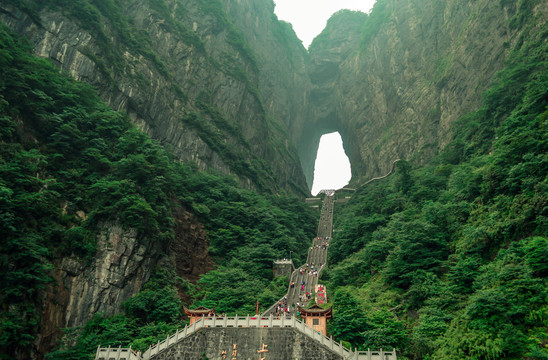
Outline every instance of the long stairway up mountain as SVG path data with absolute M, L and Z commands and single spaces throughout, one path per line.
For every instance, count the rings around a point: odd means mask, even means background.
M 307 293 L 312 297 L 315 291 L 321 272 L 326 265 L 327 259 L 327 252 L 332 233 L 334 198 L 335 190 L 324 190 L 320 192 L 325 194 L 316 236 L 313 240 L 312 246 L 309 249 L 306 263 L 293 271 L 290 277 L 287 292 L 280 300 L 263 313 L 263 316 L 268 316 L 272 314 L 279 315 L 285 312 L 286 316 L 291 316 L 296 313 L 298 306 L 305 307 L 310 303 L 310 299 L 305 298 Z
M 325 197 L 323 203 L 317 234 L 308 252 L 307 263 L 292 273 L 287 293 L 281 300 L 260 316 L 233 317 L 223 316 L 204 316 L 158 343 L 153 345 L 142 354 L 129 348 L 97 348 L 95 360 L 117 359 L 122 360 L 164 360 L 178 358 L 194 358 L 201 356 L 222 356 L 231 350 L 240 357 L 249 358 L 249 354 L 255 355 L 260 351 L 269 352 L 269 358 L 283 359 L 290 358 L 301 360 L 342 360 L 346 359 L 365 360 L 397 360 L 396 350 L 388 351 L 361 351 L 349 349 L 306 324 L 295 316 L 297 306 L 290 306 L 299 303 L 303 308 L 310 301 L 299 302 L 301 295 L 308 293 L 312 294 L 318 282 L 318 278 L 327 261 L 327 251 L 332 232 L 334 198 L 335 190 L 324 190 Z M 289 306 L 288 310 L 283 316 L 277 316 L 277 307 L 282 301 Z M 256 343 L 262 346 L 262 351 L 249 347 Z M 296 286 L 291 286 L 292 281 Z

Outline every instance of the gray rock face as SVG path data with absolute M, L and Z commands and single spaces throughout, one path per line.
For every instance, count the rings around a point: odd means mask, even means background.
M 181 208 L 175 208 L 175 239 L 164 249 L 161 244 L 152 242 L 141 236 L 133 229 L 125 229 L 116 224 L 103 224 L 97 243 L 97 252 L 93 258 L 88 260 L 74 257 L 60 259 L 50 274 L 54 280 L 45 291 L 43 308 L 39 334 L 36 340 L 38 354 L 44 354 L 53 350 L 62 334 L 61 329 L 83 325 L 93 314 L 102 313 L 110 315 L 121 312 L 121 304 L 140 291 L 143 284 L 149 280 L 152 270 L 157 267 L 174 268 L 177 275 L 191 281 L 196 281 L 199 275 L 212 269 L 212 261 L 207 253 L 208 241 L 203 227 L 192 214 Z M 181 298 L 188 300 L 188 294 L 180 293 Z
M 357 40 L 344 52 L 346 42 L 339 40 L 346 27 L 343 20 L 336 26 L 327 26 L 322 35 L 326 40 L 312 45 L 310 52 L 312 65 L 309 69 L 315 87 L 314 108 L 321 110 L 307 125 L 321 134 L 302 133 L 301 143 L 315 142 L 319 135 L 333 129 L 339 130 L 352 165 L 352 176 L 358 183 L 388 173 L 393 160 L 400 158 L 419 163 L 433 156 L 450 141 L 456 120 L 480 107 L 482 94 L 490 86 L 497 71 L 503 67 L 508 50 L 519 43 L 519 38 L 528 28 L 528 24 L 534 24 L 531 31 L 545 26 L 548 12 L 546 2 L 539 2 L 522 26 L 512 26 L 510 19 L 517 10 L 515 2 L 440 0 L 413 1 L 409 0 L 387 1 L 379 0 L 372 13 L 363 22 L 358 34 L 355 26 L 348 26 L 349 38 Z M 300 153 L 310 165 L 311 155 L 306 153 L 309 149 L 300 149 Z M 305 171 L 308 182 L 311 176 L 310 166 Z
M 288 130 L 298 129 L 304 121 L 305 108 L 302 103 L 308 81 L 304 67 L 306 52 L 289 27 L 277 21 L 273 13 L 273 2 L 227 1 L 222 2 L 167 0 L 161 3 L 144 0 L 121 1 L 118 14 L 100 13 L 101 29 L 94 28 L 81 19 L 79 13 L 42 5 L 37 15 L 32 18 L 13 5 L 0 4 L 0 20 L 33 43 L 37 54 L 50 59 L 73 77 L 91 83 L 112 108 L 126 112 L 137 127 L 170 148 L 182 160 L 195 161 L 201 169 L 212 169 L 236 175 L 245 187 L 284 188 L 306 194 L 306 184 L 293 144 L 288 138 Z M 185 121 L 195 113 L 198 121 Z M 125 23 L 128 28 L 116 24 L 114 20 Z
M 146 0 L 123 0 L 119 16 L 130 25 L 130 31 L 143 33 L 145 51 L 126 40 L 128 36 L 103 13 L 100 18 L 104 35 L 85 26 L 74 13 L 63 13 L 52 7 L 40 7 L 40 26 L 24 13 L 13 6 L 1 4 L 0 19 L 19 33 L 30 38 L 38 54 L 51 59 L 74 77 L 93 83 L 113 108 L 126 111 L 139 128 L 168 146 L 181 159 L 195 161 L 202 169 L 210 168 L 237 175 L 244 186 L 284 188 L 303 193 L 312 185 L 314 161 L 320 136 L 331 131 L 340 131 L 352 165 L 353 177 L 357 182 L 388 173 L 393 160 L 400 158 L 420 163 L 434 155 L 450 141 L 454 123 L 462 116 L 479 107 L 482 93 L 489 87 L 496 72 L 503 66 L 508 49 L 516 44 L 529 23 L 546 24 L 546 2 L 539 2 L 525 23 L 515 27 L 510 20 L 518 8 L 513 2 L 447 0 L 443 1 L 380 0 L 370 16 L 345 11 L 332 18 L 325 30 L 312 45 L 308 55 L 288 25 L 278 21 L 273 13 L 274 4 L 270 1 L 241 0 L 217 1 L 191 0 L 166 0 L 159 3 Z M 183 121 L 192 113 L 199 114 L 196 122 Z
M 120 304 L 137 293 L 149 278 L 151 270 L 158 264 L 169 260 L 158 247 L 152 244 L 139 241 L 137 232 L 131 229 L 125 230 L 118 225 L 105 224 L 97 243 L 97 251 L 93 259 L 88 260 L 72 257 L 61 259 L 51 274 L 55 281 L 46 289 L 43 313 L 41 321 L 41 330 L 36 341 L 39 352 L 43 354 L 52 350 L 56 345 L 56 341 L 62 334 L 59 329 L 83 325 L 92 315 L 100 312 L 109 315 L 120 312 Z
M 140 244 L 137 238 L 137 232 L 131 229 L 125 230 L 118 225 L 107 225 L 99 237 L 97 245 L 98 249 L 91 265 L 84 264 L 81 259 L 71 258 L 63 259 L 60 270 L 65 273 L 63 282 L 69 294 L 65 315 L 65 327 L 77 326 L 83 323 L 93 314 L 100 312 L 107 314 L 113 314 L 120 311 L 120 304 L 139 291 L 143 283 L 147 281 L 150 274 L 149 269 L 153 268 L 159 262 L 158 250 L 149 244 Z

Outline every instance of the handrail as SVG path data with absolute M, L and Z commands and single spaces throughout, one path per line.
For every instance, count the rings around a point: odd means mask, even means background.
M 367 185 L 373 182 L 374 181 L 383 179 L 387 177 L 393 173 L 395 169 L 395 165 L 397 162 L 403 160 L 401 159 L 397 159 L 393 161 L 391 170 L 390 171 L 390 172 L 383 176 L 373 178 L 369 180 L 362 185 L 361 185 L 362 187 Z
M 152 346 L 141 356 L 130 349 L 116 348 L 97 348 L 96 359 L 104 358 L 109 360 L 109 356 L 102 357 L 101 355 L 117 354 L 116 359 L 125 360 L 147 360 L 152 359 L 157 355 L 190 335 L 203 328 L 269 328 L 278 327 L 291 328 L 295 329 L 306 336 L 318 342 L 332 351 L 340 355 L 344 359 L 369 360 L 397 360 L 396 351 L 383 351 L 382 349 L 378 351 L 359 351 L 345 348 L 342 344 L 335 341 L 332 337 L 328 337 L 318 332 L 304 322 L 293 316 L 289 318 L 285 316 L 277 318 L 271 315 L 267 317 L 260 316 L 230 317 L 225 316 L 223 317 L 214 316 L 210 317 L 203 317 L 182 329 L 169 336 L 164 340 Z M 129 356 L 122 356 L 125 352 Z
M 233 317 L 203 317 L 192 324 L 177 332 L 151 347 L 143 354 L 143 359 L 147 360 L 152 358 L 197 331 L 204 328 L 269 328 L 278 327 L 291 328 L 295 329 L 306 336 L 318 342 L 332 351 L 340 355 L 345 359 L 351 359 L 370 360 L 368 359 L 397 360 L 395 349 L 392 351 L 383 351 L 382 349 L 378 351 L 360 351 L 348 349 L 338 342 L 316 331 L 305 323 L 293 316 L 289 318 L 284 316 L 277 318 L 271 315 L 267 317 L 257 316 L 238 317 L 237 315 Z
M 250 328 L 254 327 L 259 328 L 286 327 L 294 328 L 303 334 L 319 342 L 342 356 L 348 356 L 354 354 L 352 350 L 345 347 L 340 343 L 336 342 L 332 337 L 328 337 L 316 331 L 305 323 L 293 316 L 289 318 L 282 316 L 276 319 L 272 314 L 268 317 L 258 316 L 234 317 L 219 317 L 215 316 L 209 317 L 203 317 L 196 321 L 192 325 L 188 325 L 183 329 L 168 337 L 164 340 L 150 347 L 143 355 L 143 359 L 151 359 L 158 354 L 200 329 L 205 328 L 228 328 L 232 327 L 237 328 L 241 327 Z
M 108 360 L 112 358 L 119 360 L 141 360 L 142 358 L 139 353 L 131 349 L 131 347 L 127 348 L 123 348 L 120 346 L 117 348 L 111 348 L 110 346 L 107 348 L 101 348 L 99 345 L 96 352 L 96 359 L 103 359 Z
M 328 337 L 315 330 L 304 322 L 292 315 L 288 318 L 285 313 L 280 317 L 274 317 L 271 312 L 279 302 L 275 302 L 263 315 L 241 317 L 213 316 L 204 316 L 196 321 L 171 335 L 167 336 L 164 340 L 152 345 L 141 356 L 130 348 L 104 348 L 98 347 L 96 354 L 96 359 L 110 359 L 111 353 L 118 360 L 149 360 L 202 328 L 236 328 L 243 327 L 250 328 L 287 327 L 295 329 L 306 336 L 316 341 L 334 353 L 340 355 L 342 359 L 355 360 L 397 360 L 396 350 L 390 351 L 370 351 L 360 351 L 348 349 L 341 343 L 336 342 L 332 337 Z M 329 193 L 326 200 L 326 205 L 332 209 L 332 197 Z M 332 223 L 332 211 L 322 207 L 322 214 L 326 212 Z M 299 267 L 291 273 L 290 280 L 298 277 Z M 290 297 L 290 286 L 289 283 L 287 292 L 279 301 L 284 300 L 285 296 Z M 311 249 L 306 260 L 310 263 L 311 252 L 317 249 Z M 318 278 L 325 265 L 325 261 L 318 271 Z M 393 171 L 398 158 L 394 163 L 392 171 L 383 177 L 388 176 Z M 331 225 L 327 230 L 330 237 L 332 229 Z M 318 228 L 318 236 L 320 236 L 321 223 Z M 368 183 L 377 179 L 371 179 Z M 264 315 L 269 312 L 268 316 Z

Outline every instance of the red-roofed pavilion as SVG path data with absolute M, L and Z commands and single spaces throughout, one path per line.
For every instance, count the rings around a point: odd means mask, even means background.
M 189 309 L 185 307 L 184 308 L 185 313 L 189 316 L 190 320 L 190 325 L 192 324 L 203 317 L 208 317 L 215 316 L 215 307 L 211 309 L 208 309 L 202 306 L 195 309 Z
M 300 315 L 305 319 L 305 323 L 316 331 L 317 331 L 325 335 L 327 334 L 327 319 L 331 319 L 333 317 L 332 312 L 332 307 L 326 308 L 324 309 L 317 305 L 314 305 L 307 309 L 299 308 Z

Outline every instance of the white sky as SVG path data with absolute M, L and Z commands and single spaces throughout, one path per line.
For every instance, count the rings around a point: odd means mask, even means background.
M 275 12 L 279 19 L 291 23 L 297 35 L 302 41 L 304 46 L 308 48 L 314 37 L 320 34 L 325 27 L 327 22 L 331 15 L 341 9 L 359 10 L 368 14 L 376 1 L 377 0 L 274 0 L 276 5 Z
M 345 186 L 351 180 L 351 170 L 350 163 L 344 151 L 342 139 L 338 132 L 326 134 L 321 137 L 315 165 L 314 176 L 314 180 L 311 192 L 314 196 L 320 191 L 324 189 L 339 189 Z

